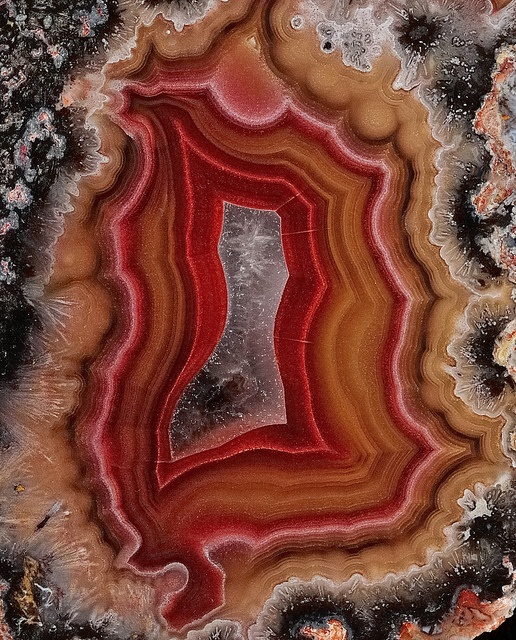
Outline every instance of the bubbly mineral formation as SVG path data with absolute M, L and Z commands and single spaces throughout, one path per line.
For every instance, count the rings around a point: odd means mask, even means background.
M 2 214 L 0 220 L 0 435 L 2 519 L 0 637 L 22 639 L 352 640 L 469 639 L 500 626 L 516 603 L 516 4 L 483 0 L 127 0 L 35 1 L 9 0 L 0 6 Z

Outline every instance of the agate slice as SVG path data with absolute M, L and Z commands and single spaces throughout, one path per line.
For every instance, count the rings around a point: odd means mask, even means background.
M 4 640 L 462 640 L 513 636 L 516 599 L 516 21 L 515 0 L 79 0 L 9 0 L 0 5 L 1 158 L 0 283 L 0 435 L 2 516 L 0 638 Z

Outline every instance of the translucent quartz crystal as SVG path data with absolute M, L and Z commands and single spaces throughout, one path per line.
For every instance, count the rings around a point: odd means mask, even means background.
M 262 425 L 286 423 L 286 413 L 283 387 L 274 351 L 274 329 L 276 314 L 288 275 L 282 250 L 280 217 L 274 212 L 255 210 L 224 203 L 224 220 L 218 248 L 227 284 L 227 318 L 223 333 L 214 352 L 198 374 L 186 388 L 180 397 L 171 422 L 171 441 L 174 452 L 180 452 L 203 436 L 215 432 L 217 444 L 228 437 Z

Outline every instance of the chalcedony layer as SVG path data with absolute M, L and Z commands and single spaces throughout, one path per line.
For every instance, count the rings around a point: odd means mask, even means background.
M 46 249 L 31 275 L 14 252 L 1 260 L 0 281 L 29 305 L 40 326 L 27 325 L 32 347 L 12 392 L 3 391 L 3 419 L 13 437 L 5 452 L 8 478 L 2 488 L 16 522 L 6 538 L 22 550 L 11 557 L 4 602 L 7 638 L 55 624 L 56 633 L 83 633 L 54 609 L 52 594 L 65 590 L 64 608 L 95 637 L 176 637 L 343 640 L 472 637 L 500 623 L 512 612 L 516 521 L 513 464 L 516 441 L 512 406 L 516 373 L 514 176 L 516 87 L 514 8 L 443 0 L 415 3 L 276 1 L 264 2 L 185 2 L 125 6 L 112 26 L 112 5 L 79 8 L 75 18 L 82 38 L 105 37 L 105 60 L 91 47 L 95 68 L 63 77 L 58 105 L 33 107 L 20 124 L 2 234 L 15 239 L 38 196 L 53 221 L 32 238 Z M 89 160 L 65 177 L 60 164 L 71 144 L 60 124 L 73 115 L 76 131 L 88 131 L 81 153 Z M 54 193 L 43 204 L 37 161 L 44 149 Z M 65 51 L 56 48 L 54 68 L 68 70 Z M 34 36 L 50 48 L 51 21 Z M 17 92 L 20 72 L 8 71 L 8 91 Z M 67 190 L 69 205 L 57 202 L 58 189 Z

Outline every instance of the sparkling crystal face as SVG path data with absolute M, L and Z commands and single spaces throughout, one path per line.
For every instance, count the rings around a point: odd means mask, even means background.
M 1 8 L 0 38 L 6 141 L 0 144 L 4 169 L 0 298 L 6 313 L 0 334 L 2 496 L 6 516 L 0 570 L 2 633 L 7 638 L 244 640 L 470 639 L 501 624 L 515 605 L 516 515 L 514 398 L 516 381 L 515 67 L 516 39 L 514 3 L 422 1 L 330 0 L 85 2 L 47 7 L 14 1 Z

